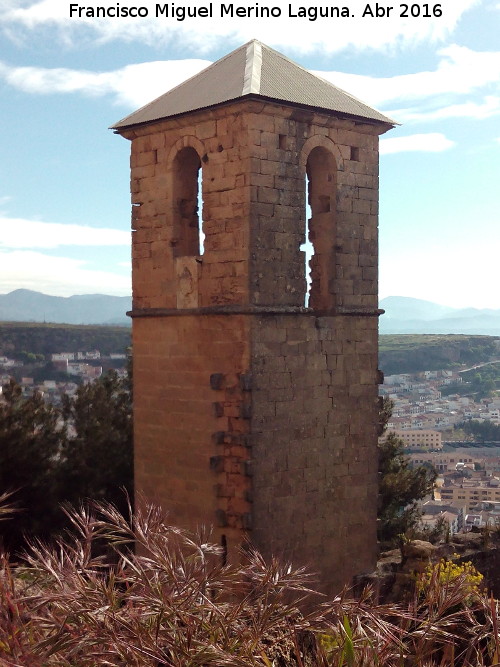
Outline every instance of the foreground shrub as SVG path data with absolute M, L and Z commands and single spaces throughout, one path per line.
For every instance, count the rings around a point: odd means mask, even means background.
M 497 661 L 497 605 L 470 587 L 463 573 L 444 586 L 435 574 L 407 607 L 375 605 L 368 590 L 356 601 L 344 593 L 332 601 L 325 601 L 311 589 L 311 577 L 305 572 L 274 560 L 268 563 L 251 547 L 243 552 L 239 564 L 223 565 L 221 551 L 202 534 L 194 536 L 169 525 L 159 509 L 148 506 L 128 521 L 110 505 L 98 505 L 92 510 L 69 511 L 75 534 L 51 547 L 35 542 L 21 563 L 13 564 L 4 556 L 0 565 L 0 665 L 8 667 L 90 667 L 95 665 L 145 667 L 193 667 L 202 666 L 325 667 L 386 665 L 395 667 L 443 665 L 492 665 Z

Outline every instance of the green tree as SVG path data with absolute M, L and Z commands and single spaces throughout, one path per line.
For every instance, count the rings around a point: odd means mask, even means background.
M 409 457 L 405 454 L 403 441 L 393 433 L 388 433 L 379 444 L 379 469 L 378 524 L 378 540 L 385 545 L 395 543 L 398 535 L 407 533 L 416 527 L 421 515 L 417 502 L 432 492 L 435 480 L 437 475 L 435 470 L 426 466 L 412 467 Z M 392 404 L 387 398 L 381 406 L 380 417 L 381 430 L 384 431 L 391 414 Z
M 24 546 L 24 537 L 50 537 L 60 532 L 68 524 L 60 505 L 69 503 L 76 505 L 87 499 L 110 501 L 125 512 L 127 503 L 124 489 L 132 497 L 133 477 L 133 455 L 130 379 L 120 379 L 113 370 L 97 381 L 80 387 L 73 398 L 65 397 L 63 407 L 59 409 L 47 404 L 39 393 L 24 398 L 21 388 L 13 380 L 3 388 L 3 401 L 0 405 L 0 494 L 14 490 L 12 501 L 19 509 L 12 521 L 0 523 L 0 538 L 8 549 L 16 550 Z
M 22 360 L 26 364 L 33 364 L 44 360 L 44 355 L 35 354 L 24 350 L 16 355 L 18 359 Z
M 488 420 L 481 422 L 477 420 L 469 420 L 458 425 L 465 433 L 472 436 L 475 441 L 482 443 L 486 441 L 500 441 L 500 426 L 499 426 Z
M 124 489 L 131 497 L 133 485 L 133 460 L 131 386 L 130 378 L 119 378 L 115 371 L 110 371 L 96 381 L 79 387 L 74 397 L 63 397 L 62 413 L 70 435 L 66 440 L 62 459 L 61 472 L 64 483 L 64 498 L 74 505 L 86 498 L 110 501 L 123 511 L 127 510 Z
M 65 437 L 65 430 L 60 420 L 57 410 L 47 404 L 38 392 L 27 398 L 23 397 L 21 387 L 12 380 L 3 387 L 3 400 L 0 404 L 0 492 L 15 491 L 11 501 L 20 509 L 13 522 L 0 523 L 0 537 L 6 548 L 16 550 L 22 545 L 24 532 L 34 537 L 46 534 L 47 528 L 57 524 L 57 501 L 59 496 L 58 467 Z

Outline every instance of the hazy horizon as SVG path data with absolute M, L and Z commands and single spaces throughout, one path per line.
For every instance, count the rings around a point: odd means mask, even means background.
M 52 294 L 31 288 L 20 287 L 9 291 L 0 293 L 0 297 L 9 295 L 15 292 L 26 291 L 45 296 L 55 297 L 68 299 L 77 296 L 100 296 L 126 298 L 132 298 L 132 293 L 126 294 L 110 294 L 104 291 L 96 292 L 82 292 L 69 295 L 64 295 Z M 457 307 L 442 303 L 426 299 L 421 299 L 417 297 L 410 297 L 398 294 L 394 294 L 379 298 L 379 303 L 387 299 L 406 299 L 410 301 L 416 301 L 442 307 L 452 310 L 465 310 L 469 309 L 486 310 L 500 310 L 500 308 L 495 308 L 491 309 L 487 308 L 477 308 L 472 305 L 466 305 Z

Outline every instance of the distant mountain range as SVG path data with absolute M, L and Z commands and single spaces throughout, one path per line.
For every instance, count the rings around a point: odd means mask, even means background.
M 439 305 L 428 301 L 407 297 L 390 296 L 381 300 L 380 307 L 385 310 L 385 314 L 380 317 L 380 334 L 460 334 L 491 335 L 500 336 L 500 309 L 480 309 L 470 308 L 460 309 Z
M 131 297 L 121 297 L 98 294 L 90 295 L 77 295 L 69 297 L 63 297 L 53 296 L 25 289 L 19 289 L 0 296 L 0 321 L 42 322 L 53 323 L 79 324 L 130 325 L 130 318 L 126 316 L 126 312 L 131 310 Z
M 125 313 L 131 309 L 131 297 L 121 297 L 98 294 L 63 297 L 52 296 L 25 289 L 19 289 L 4 295 L 0 295 L 0 321 L 43 322 L 77 324 L 130 325 L 130 320 Z M 500 335 L 500 309 L 478 309 L 472 308 L 458 309 L 440 305 L 431 302 L 408 297 L 390 296 L 381 300 L 380 307 L 386 311 L 380 318 L 380 334 L 451 334 Z

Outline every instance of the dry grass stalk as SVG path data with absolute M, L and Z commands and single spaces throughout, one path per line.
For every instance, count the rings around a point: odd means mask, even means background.
M 147 505 L 128 521 L 111 506 L 102 504 L 69 512 L 75 534 L 51 546 L 33 543 L 21 564 L 14 565 L 4 556 L 0 565 L 0 665 L 7 667 L 93 667 L 97 665 L 120 667 L 288 667 L 453 667 L 492 666 L 498 662 L 498 604 L 477 591 L 471 594 L 464 577 L 442 585 L 437 574 L 407 607 L 375 604 L 368 590 L 356 601 L 345 593 L 326 603 L 311 588 L 311 577 L 304 571 L 274 559 L 267 563 L 257 551 L 247 548 L 238 565 L 223 565 L 220 551 L 205 534 L 193 535 L 169 525 L 159 508 Z

